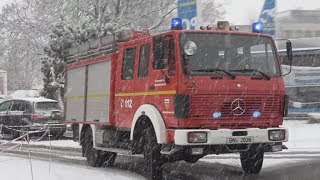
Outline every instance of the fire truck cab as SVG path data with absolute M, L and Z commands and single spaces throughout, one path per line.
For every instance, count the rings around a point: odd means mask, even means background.
M 183 30 L 179 19 L 172 19 L 172 30 L 156 35 L 151 35 L 147 32 L 134 31 L 132 35 L 128 37 L 124 34 L 105 37 L 72 47 L 69 51 L 69 62 L 66 66 L 65 79 L 65 123 L 72 125 L 75 140 L 79 141 L 82 146 L 82 152 L 91 166 L 113 165 L 117 154 L 142 154 L 145 159 L 145 172 L 149 179 L 160 179 L 164 163 L 182 160 L 193 164 L 206 155 L 239 152 L 242 166 L 244 172 L 256 174 L 260 172 L 263 162 L 264 152 L 273 152 L 280 151 L 285 147 L 282 143 L 288 141 L 288 130 L 281 126 L 287 113 L 288 98 L 285 93 L 285 88 L 278 54 L 274 41 L 271 36 L 258 33 L 246 33 L 231 29 Z M 292 45 L 288 41 L 288 54 Z

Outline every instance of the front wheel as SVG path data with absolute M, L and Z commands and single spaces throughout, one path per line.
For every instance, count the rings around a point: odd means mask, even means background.
M 250 148 L 248 151 L 240 153 L 241 164 L 242 166 L 243 171 L 247 174 L 258 174 L 261 170 L 263 164 L 264 154 L 264 150 L 258 147 L 256 148 Z
M 197 163 L 195 162 L 199 162 L 197 161 L 203 157 L 204 156 L 193 156 L 189 155 L 184 157 L 185 162 L 192 164 Z
M 161 147 L 162 146 L 157 143 L 155 134 L 153 129 L 151 128 L 147 128 L 144 135 L 143 144 L 143 152 L 145 163 L 145 171 L 147 179 L 152 180 L 158 180 L 162 179 L 163 161 L 161 160 L 161 156 L 160 151 Z

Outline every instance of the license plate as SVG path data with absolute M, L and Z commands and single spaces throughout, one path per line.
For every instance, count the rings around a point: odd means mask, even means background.
M 253 137 L 231 137 L 227 138 L 227 144 L 247 144 L 255 142 L 253 141 Z

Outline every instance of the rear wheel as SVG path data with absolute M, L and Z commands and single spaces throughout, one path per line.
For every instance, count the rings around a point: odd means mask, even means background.
M 11 131 L 12 139 L 16 139 L 26 134 L 27 132 L 27 128 L 26 127 L 22 127 L 19 129 L 15 129 L 17 130 L 11 129 Z M 18 140 L 23 140 L 23 138 L 22 138 Z
M 256 147 L 251 147 L 248 151 L 240 153 L 241 164 L 242 166 L 243 171 L 247 174 L 258 174 L 261 170 L 263 162 L 264 157 L 264 153 L 263 149 L 260 148 L 255 146 Z
M 50 134 L 52 137 L 52 139 L 59 140 L 63 139 L 64 137 L 64 132 L 60 132 L 59 130 L 59 132 L 52 134 L 54 135 Z
M 160 152 L 161 147 L 162 146 L 157 143 L 155 134 L 153 129 L 151 128 L 147 128 L 144 135 L 143 140 L 143 152 L 145 163 L 145 171 L 147 179 L 152 180 L 158 180 L 162 179 L 163 163 Z
M 20 137 L 20 133 L 19 132 L 15 130 L 11 130 L 12 140 L 15 139 L 16 139 Z
M 118 154 L 110 152 L 105 152 L 98 150 L 96 150 L 93 146 L 93 139 L 92 132 L 91 128 L 88 128 L 85 133 L 84 137 L 84 141 L 82 145 L 82 150 L 83 154 L 87 159 L 88 164 L 93 167 L 102 167 L 104 163 L 108 166 L 113 166 L 115 162 L 116 156 Z

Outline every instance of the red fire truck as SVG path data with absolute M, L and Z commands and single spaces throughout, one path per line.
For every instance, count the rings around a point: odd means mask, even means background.
M 129 155 L 142 154 L 145 159 L 146 176 L 150 179 L 160 179 L 164 163 L 182 160 L 193 164 L 206 155 L 239 152 L 242 166 L 245 173 L 259 173 L 263 162 L 264 152 L 273 152 L 280 151 L 285 147 L 282 143 L 288 141 L 288 130 L 281 126 L 287 113 L 287 98 L 278 54 L 274 41 L 271 36 L 258 33 L 244 33 L 231 28 L 225 30 L 225 24 L 222 29 L 182 30 L 181 19 L 172 19 L 172 30 L 156 35 L 151 35 L 147 32 L 134 31 L 130 37 L 123 33 L 118 35 L 108 36 L 72 47 L 69 51 L 69 61 L 65 69 L 65 123 L 71 124 L 74 132 L 74 138 L 79 141 L 82 146 L 82 152 L 91 166 L 113 165 L 117 154 L 125 154 Z M 291 44 L 288 40 L 288 56 L 291 60 Z

